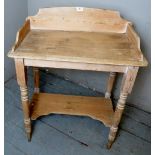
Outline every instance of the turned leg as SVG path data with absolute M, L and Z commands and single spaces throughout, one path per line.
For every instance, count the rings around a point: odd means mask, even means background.
M 109 78 L 108 81 L 107 89 L 105 94 L 105 98 L 110 98 L 111 96 L 111 92 L 113 88 L 114 83 L 116 75 L 116 73 L 114 72 L 110 72 Z
M 134 84 L 138 70 L 138 67 L 127 67 L 126 73 L 124 73 L 122 82 L 120 95 L 114 114 L 113 121 L 112 126 L 111 126 L 109 135 L 108 140 L 107 148 L 110 149 L 114 141 L 118 130 L 118 126 L 120 122 L 125 106 L 126 100 L 129 93 L 131 93 L 132 88 Z
M 24 66 L 23 59 L 16 59 L 15 61 L 16 71 L 17 81 L 20 87 L 21 95 L 22 106 L 24 115 L 24 123 L 27 136 L 28 140 L 29 142 L 31 138 L 31 126 L 30 111 L 30 107 L 28 97 L 28 92 L 26 75 L 25 71 L 26 73 L 26 67 Z
M 40 92 L 39 85 L 39 69 L 35 67 L 33 68 L 34 74 L 34 91 L 35 93 L 39 93 Z
M 122 114 L 124 110 L 125 104 L 127 97 L 127 93 L 122 92 L 118 101 L 116 109 L 114 114 L 114 118 L 112 126 L 111 126 L 109 135 L 108 140 L 107 148 L 110 149 L 115 139 L 117 131 L 118 131 L 118 126 L 120 122 L 122 115 Z

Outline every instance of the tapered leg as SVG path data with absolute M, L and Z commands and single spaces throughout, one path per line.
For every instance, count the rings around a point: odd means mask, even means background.
M 126 73 L 124 73 L 122 82 L 120 95 L 115 111 L 114 115 L 113 120 L 112 126 L 111 126 L 109 135 L 108 140 L 107 148 L 110 149 L 112 145 L 112 144 L 114 141 L 118 130 L 118 126 L 120 122 L 125 106 L 126 100 L 129 93 L 131 93 L 132 88 L 134 84 L 138 70 L 138 67 L 128 67 L 126 71 Z
M 20 87 L 21 95 L 22 106 L 24 115 L 24 123 L 27 136 L 28 140 L 29 142 L 31 138 L 31 126 L 30 111 L 30 107 L 28 97 L 28 92 L 26 75 L 25 71 L 26 73 L 26 67 L 24 66 L 23 59 L 16 59 L 15 61 L 16 71 L 17 81 Z
M 39 69 L 35 67 L 33 68 L 34 74 L 34 91 L 35 93 L 39 93 L 40 92 L 39 85 Z
M 111 96 L 111 92 L 113 88 L 114 83 L 116 75 L 116 73 L 114 72 L 110 72 L 109 78 L 108 81 L 107 89 L 105 94 L 105 98 L 110 98 Z

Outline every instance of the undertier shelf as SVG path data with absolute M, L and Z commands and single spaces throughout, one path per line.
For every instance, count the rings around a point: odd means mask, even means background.
M 84 116 L 88 116 L 92 118 L 100 121 L 105 124 L 105 126 L 109 127 L 111 126 L 114 113 L 112 103 L 110 99 L 107 99 L 103 97 L 98 97 L 78 96 L 68 95 L 56 94 L 41 93 L 37 94 L 34 94 L 32 98 L 31 105 L 32 105 L 31 112 L 31 118 L 32 120 L 36 120 L 38 117 L 50 114 L 62 114 L 73 115 Z

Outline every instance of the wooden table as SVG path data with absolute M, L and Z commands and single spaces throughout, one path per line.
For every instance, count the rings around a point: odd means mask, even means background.
M 147 62 L 140 49 L 140 40 L 138 36 L 135 32 L 130 22 L 125 20 L 120 17 L 119 12 L 107 10 L 89 8 L 73 7 L 61 7 L 57 8 L 48 8 L 40 9 L 38 14 L 36 16 L 28 17 L 24 25 L 17 33 L 16 42 L 7 56 L 14 58 L 16 69 L 17 79 L 21 92 L 21 97 L 24 115 L 24 122 L 28 140 L 31 138 L 31 120 L 35 120 L 40 116 L 47 115 L 51 113 L 74 115 L 81 115 L 88 116 L 103 122 L 105 126 L 110 127 L 110 130 L 107 147 L 110 148 L 115 139 L 118 128 L 122 115 L 127 97 L 130 93 L 134 84 L 139 67 L 143 66 L 147 66 Z M 105 97 L 74 96 L 70 95 L 54 94 L 40 93 L 39 88 L 39 67 L 85 70 L 110 72 Z M 116 75 L 116 73 L 123 73 L 123 77 L 120 92 L 120 96 L 116 107 L 114 110 L 110 97 Z M 30 103 L 29 101 L 28 94 L 26 70 L 28 65 L 34 68 L 34 85 L 35 83 L 34 94 Z

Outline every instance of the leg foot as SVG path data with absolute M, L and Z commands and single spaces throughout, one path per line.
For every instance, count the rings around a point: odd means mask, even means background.
M 112 126 L 110 129 L 109 137 L 108 138 L 107 149 L 110 149 L 116 137 L 116 132 L 117 134 L 118 127 L 116 127 Z
M 31 140 L 31 133 L 27 133 L 27 138 L 29 143 Z
M 29 119 L 24 119 L 25 129 L 27 136 L 28 141 L 30 142 L 31 140 L 31 120 Z
M 110 149 L 113 143 L 114 142 L 109 140 L 106 147 L 108 148 L 106 149 Z

